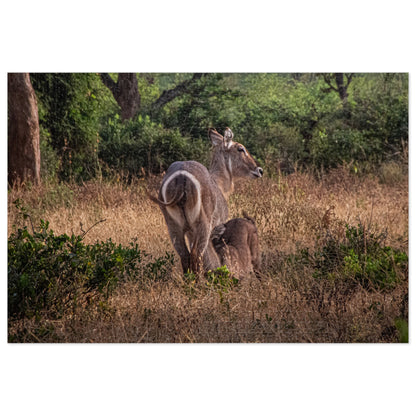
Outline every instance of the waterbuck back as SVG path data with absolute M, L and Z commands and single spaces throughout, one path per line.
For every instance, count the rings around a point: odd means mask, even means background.
M 260 266 L 260 255 L 257 228 L 254 221 L 251 217 L 245 216 L 245 218 L 239 218 L 233 219 L 224 224 L 221 224 L 215 227 L 211 236 L 214 248 L 219 257 L 221 265 L 226 265 L 233 276 L 239 279 L 253 272 L 257 274 Z
M 195 161 L 182 161 L 174 162 L 168 169 L 160 187 L 158 198 L 150 196 L 152 200 L 158 203 L 166 221 L 170 237 L 174 247 L 181 259 L 182 267 L 184 272 L 191 271 L 198 274 L 203 270 L 212 270 L 220 266 L 219 258 L 212 245 L 211 236 L 212 229 L 217 225 L 226 221 L 228 217 L 227 199 L 234 187 L 234 181 L 243 178 L 257 178 L 262 176 L 263 170 L 259 167 L 243 145 L 233 141 L 233 132 L 227 127 L 223 136 L 213 129 L 209 129 L 209 137 L 213 146 L 213 154 L 210 169 Z

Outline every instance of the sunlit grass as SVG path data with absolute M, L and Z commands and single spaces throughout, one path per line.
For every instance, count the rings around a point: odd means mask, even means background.
M 303 249 L 314 250 L 326 233 L 341 239 L 346 225 L 362 224 L 387 233 L 386 244 L 398 250 L 408 252 L 408 178 L 394 171 L 394 181 L 369 176 L 361 177 L 342 167 L 317 180 L 312 174 L 300 173 L 238 184 L 229 201 L 230 218 L 241 216 L 243 211 L 256 219 L 262 254 L 261 280 L 247 279 L 226 292 L 203 280 L 197 281 L 182 275 L 178 256 L 169 280 L 142 284 L 128 282 L 120 284 L 107 300 L 97 299 L 68 312 L 58 320 L 51 320 L 46 310 L 33 319 L 9 320 L 9 340 L 20 342 L 333 342 L 398 342 L 404 339 L 402 324 L 399 329 L 396 323 L 407 319 L 407 279 L 390 291 L 368 290 L 358 285 L 352 287 L 345 281 L 317 280 L 307 266 L 301 264 L 289 265 L 286 257 Z M 156 190 L 161 178 L 152 178 L 148 181 L 138 180 L 129 184 L 116 178 L 108 182 L 89 182 L 82 185 L 66 185 L 46 184 L 36 189 L 14 189 L 9 192 L 9 209 L 8 228 L 10 236 L 14 228 L 29 223 L 21 215 L 13 202 L 19 198 L 35 226 L 41 218 L 47 220 L 55 233 L 80 234 L 98 221 L 104 219 L 86 234 L 83 242 L 90 244 L 111 238 L 117 244 L 127 245 L 135 238 L 141 249 L 157 258 L 173 250 L 161 211 L 147 198 L 146 189 Z

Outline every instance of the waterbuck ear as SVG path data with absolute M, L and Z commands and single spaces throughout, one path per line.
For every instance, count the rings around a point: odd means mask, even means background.
M 233 140 L 234 135 L 231 129 L 227 127 L 225 130 L 224 135 L 224 142 L 226 147 L 229 148 L 231 147 Z
M 232 131 L 228 126 L 225 130 L 224 134 L 224 138 L 226 141 L 230 141 L 233 140 L 234 135 Z
M 211 141 L 214 146 L 222 145 L 224 143 L 224 139 L 222 135 L 218 133 L 215 129 L 211 128 L 210 127 L 208 134 L 209 137 Z
M 214 228 L 211 234 L 211 239 L 213 240 L 214 244 L 218 244 L 219 240 L 221 239 L 223 235 L 226 230 L 226 228 L 224 224 L 220 224 Z

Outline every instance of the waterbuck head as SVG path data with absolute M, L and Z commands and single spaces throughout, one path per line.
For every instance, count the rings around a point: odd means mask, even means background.
M 263 169 L 257 166 L 256 162 L 243 145 L 233 140 L 234 135 L 230 128 L 227 127 L 223 136 L 214 129 L 210 129 L 208 134 L 214 148 L 214 152 L 210 168 L 210 172 L 222 189 L 224 194 L 226 195 L 233 190 L 233 181 L 245 178 L 260 178 L 263 174 Z

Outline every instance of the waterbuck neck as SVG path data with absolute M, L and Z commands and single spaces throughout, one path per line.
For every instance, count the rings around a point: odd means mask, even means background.
M 216 151 L 213 156 L 210 167 L 209 171 L 212 177 L 215 181 L 220 189 L 226 200 L 227 200 L 229 196 L 234 190 L 234 185 L 233 181 L 232 174 L 231 160 L 225 157 L 223 151 Z

